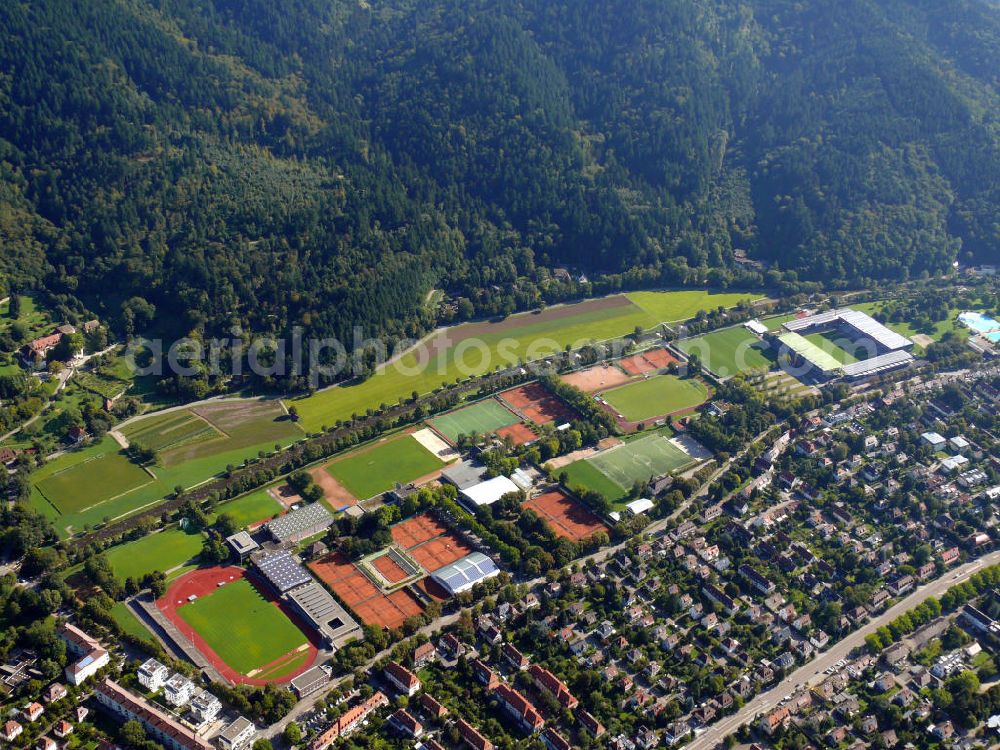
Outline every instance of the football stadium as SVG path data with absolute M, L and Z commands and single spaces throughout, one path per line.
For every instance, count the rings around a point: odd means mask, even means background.
M 915 345 L 910 339 L 889 329 L 863 312 L 847 308 L 841 308 L 821 313 L 797 318 L 784 322 L 779 329 L 765 335 L 787 366 L 801 379 L 807 379 L 822 383 L 842 379 L 856 381 L 908 366 L 915 359 L 909 350 Z

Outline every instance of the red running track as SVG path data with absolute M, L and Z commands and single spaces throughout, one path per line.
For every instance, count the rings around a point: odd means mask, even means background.
M 291 608 L 275 597 L 267 587 L 238 566 L 216 566 L 197 569 L 180 577 L 171 584 L 162 598 L 156 600 L 156 605 L 185 638 L 191 641 L 223 677 L 231 682 L 259 686 L 271 683 L 286 683 L 312 666 L 319 651 L 317 638 L 312 631 Z M 228 665 L 191 626 L 186 623 L 178 612 L 178 608 L 188 603 L 188 597 L 193 596 L 200 598 L 208 596 L 218 588 L 218 584 L 234 582 L 246 576 L 250 582 L 265 599 L 280 609 L 301 630 L 308 640 L 308 657 L 302 666 L 293 672 L 271 679 L 258 679 L 241 674 Z M 257 668 L 261 673 L 290 657 L 291 652 L 270 663 Z

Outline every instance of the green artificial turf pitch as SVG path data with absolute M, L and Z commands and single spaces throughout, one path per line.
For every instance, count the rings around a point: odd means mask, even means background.
M 294 625 L 276 605 L 265 600 L 246 578 L 230 583 L 191 603 L 180 606 L 177 611 L 181 618 L 196 631 L 225 663 L 241 674 L 247 674 L 266 665 L 295 650 L 307 642 L 305 635 Z
M 657 435 L 650 435 L 601 452 L 587 459 L 589 463 L 621 488 L 627 490 L 637 481 L 644 482 L 652 477 L 664 475 L 691 463 L 692 459 L 663 436 Z
M 393 488 L 396 483 L 406 483 L 431 473 L 444 464 L 409 434 L 351 453 L 346 457 L 327 465 L 326 470 L 353 495 L 361 501 Z
M 764 344 L 758 340 L 756 336 L 742 326 L 738 326 L 712 332 L 705 335 L 679 341 L 677 345 L 687 356 L 697 355 L 705 368 L 720 378 L 725 378 L 747 370 L 756 369 L 770 369 L 772 362 L 762 351 Z
M 434 429 L 454 444 L 460 434 L 469 435 L 474 432 L 478 435 L 484 435 L 518 422 L 518 417 L 493 398 L 485 401 L 444 414 L 429 421 Z
M 618 387 L 603 393 L 601 397 L 629 422 L 636 422 L 662 416 L 699 405 L 708 398 L 708 392 L 704 384 L 693 378 L 682 379 L 670 374 L 664 374 Z
M 586 459 L 571 463 L 560 471 L 566 473 L 567 477 L 566 485 L 572 490 L 581 489 L 589 490 L 598 493 L 613 503 L 625 496 L 625 490 L 620 487 L 587 460 Z
M 74 464 L 63 470 L 39 480 L 36 484 L 37 489 L 63 514 L 72 513 L 88 508 L 153 481 L 148 473 L 119 453 L 109 452 Z

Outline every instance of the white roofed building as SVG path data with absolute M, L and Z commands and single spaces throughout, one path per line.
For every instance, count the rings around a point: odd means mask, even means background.
M 474 552 L 438 570 L 432 574 L 432 579 L 448 592 L 452 596 L 470 589 L 476 584 L 499 574 L 499 570 L 490 558 L 479 552 Z
M 651 499 L 641 498 L 631 502 L 626 505 L 626 508 L 631 515 L 636 516 L 644 514 L 653 508 L 654 504 Z
M 460 490 L 460 497 L 463 503 L 473 511 L 479 507 L 491 505 L 508 493 L 520 493 L 520 488 L 509 477 L 498 476 Z
M 151 658 L 143 663 L 137 670 L 137 676 L 140 684 L 148 690 L 154 692 L 160 689 L 166 682 L 169 676 L 169 671 L 167 667 L 155 659 Z

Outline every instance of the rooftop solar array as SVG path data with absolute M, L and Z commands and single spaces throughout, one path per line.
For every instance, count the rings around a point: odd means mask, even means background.
M 282 593 L 313 580 L 300 563 L 287 550 L 281 550 L 270 553 L 262 554 L 254 558 L 254 563 L 275 589 Z
M 327 527 L 333 523 L 333 517 L 329 510 L 320 502 L 315 502 L 284 515 L 268 523 L 266 528 L 278 541 L 283 541 L 303 532 Z
M 445 588 L 452 595 L 468 590 L 475 584 L 498 574 L 499 570 L 490 558 L 480 552 L 474 552 L 440 569 L 433 574 L 433 579 Z
M 848 377 L 861 377 L 900 367 L 914 360 L 913 356 L 905 351 L 897 350 L 862 361 L 842 366 L 844 374 Z

